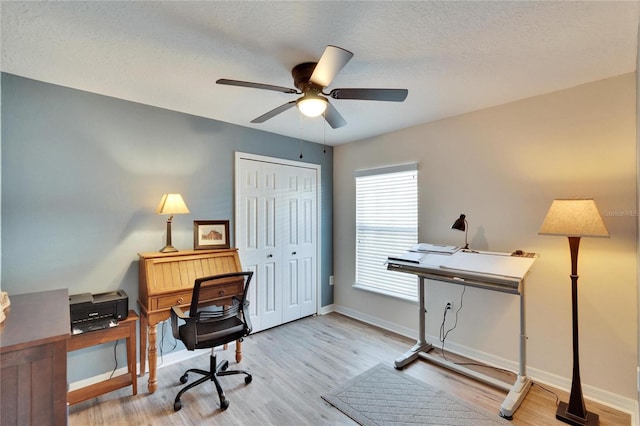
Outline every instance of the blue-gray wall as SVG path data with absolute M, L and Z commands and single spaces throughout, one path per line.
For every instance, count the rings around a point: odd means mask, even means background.
M 179 250 L 193 248 L 192 220 L 229 219 L 234 228 L 234 152 L 238 151 L 317 164 L 322 166 L 321 265 L 322 306 L 333 303 L 332 289 L 328 284 L 332 270 L 333 148 L 309 142 L 302 142 L 303 159 L 299 159 L 301 144 L 299 140 L 212 120 L 49 84 L 2 73 L 2 194 L 1 209 L 2 289 L 11 295 L 67 287 L 70 294 L 87 292 L 96 293 L 122 288 L 129 294 L 129 307 L 138 310 L 138 252 L 156 251 L 164 245 L 166 217 L 154 215 L 162 193 L 182 193 L 191 213 L 173 217 L 173 243 Z M 71 382 L 111 370 L 114 366 L 112 345 L 70 353 L 69 378 Z M 167 327 L 163 352 L 173 349 L 173 340 Z M 125 365 L 123 349 L 118 355 L 120 367 Z

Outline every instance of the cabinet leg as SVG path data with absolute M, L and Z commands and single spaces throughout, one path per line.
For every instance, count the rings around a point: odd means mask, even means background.
M 157 366 L 157 349 L 156 345 L 157 329 L 157 325 L 151 325 L 148 327 L 149 335 L 149 345 L 148 354 L 149 372 L 148 389 L 149 393 L 154 393 L 157 388 L 156 368 Z
M 242 345 L 240 340 L 237 340 L 236 343 L 236 361 L 237 363 L 241 362 L 242 358 L 242 349 L 241 345 Z
M 144 376 L 146 372 L 147 346 L 148 321 L 144 313 L 143 312 L 140 317 L 140 376 Z

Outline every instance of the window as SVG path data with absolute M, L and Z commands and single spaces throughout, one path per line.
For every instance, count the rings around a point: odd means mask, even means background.
M 356 278 L 355 287 L 410 300 L 417 300 L 417 279 L 414 275 L 401 273 L 387 270 L 385 264 L 388 256 L 400 254 L 418 242 L 418 212 L 417 163 L 371 170 L 358 171 L 354 173 L 356 182 Z

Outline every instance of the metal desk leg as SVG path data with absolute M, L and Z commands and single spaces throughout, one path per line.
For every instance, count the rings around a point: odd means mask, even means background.
M 520 405 L 528 392 L 532 384 L 531 379 L 526 376 L 526 342 L 527 338 L 526 334 L 525 311 L 525 293 L 524 284 L 520 284 L 520 335 L 519 358 L 519 366 L 518 375 L 516 381 L 513 385 L 503 403 L 500 410 L 500 415 L 505 418 L 511 419 L 513 414 Z
M 396 359 L 394 364 L 396 369 L 401 369 L 418 358 L 421 351 L 422 352 L 427 352 L 433 349 L 432 345 L 426 342 L 425 335 L 425 278 L 420 275 L 418 284 L 419 288 L 419 314 L 418 325 L 419 323 L 418 339 L 416 343 L 412 348 Z

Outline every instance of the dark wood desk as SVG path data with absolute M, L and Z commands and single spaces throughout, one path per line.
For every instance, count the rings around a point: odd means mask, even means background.
M 70 315 L 67 289 L 62 289 L 21 295 L 10 295 L 11 307 L 5 312 L 7 317 L 0 327 L 0 374 L 2 378 L 0 382 L 0 425 L 67 425 L 67 343 L 70 333 Z
M 148 387 L 149 393 L 155 392 L 157 385 L 156 371 L 157 355 L 156 341 L 157 335 L 157 323 L 169 319 L 171 307 L 177 305 L 187 309 L 191 302 L 192 291 L 195 279 L 217 274 L 242 271 L 237 249 L 224 249 L 222 250 L 193 250 L 168 253 L 152 252 L 139 254 L 139 301 L 141 318 L 140 327 L 140 373 L 145 374 L 145 359 L 147 352 L 147 337 L 149 343 L 148 352 L 149 374 Z M 231 304 L 231 298 L 241 293 L 242 287 L 226 284 L 222 286 L 202 286 L 199 299 L 202 303 Z M 236 341 L 236 361 L 241 362 L 241 343 Z
M 126 319 L 119 321 L 116 327 L 73 335 L 69 339 L 67 350 L 69 352 L 80 349 L 122 339 L 126 339 L 128 372 L 124 374 L 81 388 L 68 392 L 68 403 L 72 405 L 127 386 L 132 385 L 133 396 L 137 394 L 136 353 L 136 324 L 139 317 L 134 310 L 130 310 Z

